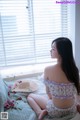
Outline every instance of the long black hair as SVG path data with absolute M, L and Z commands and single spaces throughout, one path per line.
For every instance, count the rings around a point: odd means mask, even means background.
M 69 81 L 73 83 L 74 83 L 75 86 L 77 90 L 77 91 L 79 95 L 80 90 L 79 85 L 79 71 L 75 63 L 73 55 L 72 43 L 68 38 L 64 37 L 60 37 L 52 41 L 52 45 L 55 41 L 57 49 L 57 50 L 59 54 L 60 55 L 62 60 L 61 65 L 62 69 L 66 75 Z

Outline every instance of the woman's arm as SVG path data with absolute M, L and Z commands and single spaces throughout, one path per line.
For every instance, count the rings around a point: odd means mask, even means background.
M 77 95 L 76 100 L 77 104 L 76 102 L 77 106 L 77 110 L 80 114 L 80 95 Z
M 48 76 L 49 70 L 48 69 L 50 68 L 46 67 L 44 71 L 44 80 L 48 81 L 46 80 L 48 80 Z M 50 100 L 51 98 L 52 100 L 52 97 L 48 86 L 45 84 L 46 88 L 46 92 Z
M 52 100 L 52 97 L 48 86 L 46 86 L 46 92 L 50 100 L 51 98 Z

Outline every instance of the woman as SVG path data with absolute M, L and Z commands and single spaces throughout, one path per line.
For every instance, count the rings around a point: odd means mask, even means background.
M 67 38 L 63 37 L 59 37 L 61 38 L 58 38 L 53 41 L 52 41 L 50 53 L 51 53 L 51 58 L 57 58 L 57 64 L 50 66 L 45 68 L 44 73 L 44 81 L 46 88 L 46 92 L 48 96 L 48 98 L 46 98 L 46 97 L 33 94 L 30 94 L 27 99 L 30 105 L 36 113 L 38 115 L 38 119 L 40 120 L 44 117 L 43 116 L 47 114 L 51 116 L 52 117 L 59 118 L 70 114 L 72 117 L 76 115 L 77 109 L 75 99 L 75 95 L 78 94 L 79 94 L 79 72 L 74 60 L 73 56 L 72 45 L 71 41 Z

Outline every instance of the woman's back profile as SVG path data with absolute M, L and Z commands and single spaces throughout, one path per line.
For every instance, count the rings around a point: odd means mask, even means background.
M 79 95 L 79 72 L 74 60 L 73 54 L 72 45 L 71 41 L 67 38 L 63 37 L 61 37 L 52 41 L 51 46 L 50 55 L 51 53 L 51 58 L 55 58 L 57 59 L 57 63 L 55 65 L 46 67 L 44 71 L 44 81 L 46 88 L 46 92 L 48 96 L 48 100 L 47 98 L 46 100 L 44 96 L 40 96 L 32 94 L 28 96 L 28 101 L 31 106 L 37 114 L 39 119 L 43 119 L 41 118 L 46 114 L 47 114 L 52 117 L 59 118 L 64 116 L 69 115 L 72 117 L 76 115 L 77 111 L 75 97 L 78 93 Z
M 47 89 L 51 90 L 47 92 L 52 95 L 49 96 L 51 96 L 53 103 L 57 106 L 55 107 L 64 108 L 68 108 L 72 106 L 73 103 L 74 105 L 74 101 L 75 102 L 73 98 L 75 97 L 76 92 L 77 92 L 75 87 L 73 83 L 70 82 L 67 78 L 65 74 L 62 70 L 60 66 L 61 65 L 55 64 L 57 65 L 47 67 L 46 69 L 44 81 L 47 87 Z M 74 93 L 73 91 L 74 89 Z M 70 96 L 69 94 L 70 92 Z

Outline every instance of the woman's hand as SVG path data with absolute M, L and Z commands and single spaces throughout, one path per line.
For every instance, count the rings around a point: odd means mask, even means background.
M 48 86 L 46 86 L 46 92 L 50 100 L 51 98 L 52 100 L 52 97 Z
M 78 103 L 77 108 L 77 110 L 80 114 L 80 105 Z

